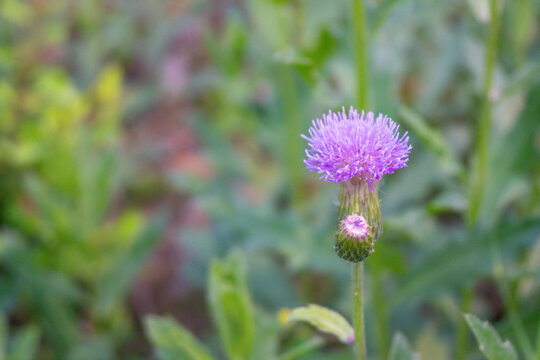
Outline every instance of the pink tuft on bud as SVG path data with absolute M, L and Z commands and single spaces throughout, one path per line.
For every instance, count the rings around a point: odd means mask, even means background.
M 345 219 L 341 221 L 341 230 L 346 236 L 360 240 L 366 239 L 369 234 L 370 230 L 369 231 L 369 226 L 366 220 L 363 216 L 355 214 L 349 214 Z

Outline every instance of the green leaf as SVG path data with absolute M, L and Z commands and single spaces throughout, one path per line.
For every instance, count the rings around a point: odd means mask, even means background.
M 437 330 L 433 323 L 431 323 L 424 327 L 424 328 L 416 338 L 414 343 L 414 347 L 419 355 L 422 359 L 437 360 L 447 360 L 451 359 L 448 344 L 438 337 Z
M 459 162 L 457 161 L 456 156 L 451 147 L 440 132 L 429 126 L 425 119 L 422 117 L 412 109 L 402 104 L 399 108 L 399 114 L 401 119 L 411 130 L 418 138 L 420 142 L 438 158 L 443 166 L 452 174 L 458 174 L 463 171 L 463 170 Z
M 6 355 L 6 348 L 8 333 L 8 329 L 7 327 L 6 320 L 3 314 L 0 314 L 0 360 L 4 360 Z
M 220 335 L 226 351 L 230 359 L 247 359 L 251 352 L 254 340 L 254 323 L 253 312 L 250 298 L 246 284 L 246 274 L 244 258 L 240 253 L 236 252 L 223 261 L 215 260 L 211 265 L 208 290 L 210 307 Z
M 116 359 L 115 354 L 115 344 L 113 339 L 104 334 L 102 335 L 94 335 L 88 336 L 70 347 L 68 354 L 65 358 L 67 360 L 94 360 L 98 359 L 103 360 L 112 360 Z
M 15 336 L 11 345 L 11 349 L 10 353 L 9 360 L 32 360 L 38 358 L 36 357 L 37 349 L 39 344 L 40 332 L 37 327 L 28 327 L 22 330 Z
M 488 360 L 518 360 L 517 354 L 511 343 L 507 340 L 503 342 L 496 331 L 487 321 L 483 322 L 475 316 L 471 314 L 464 314 L 465 318 L 469 326 L 472 330 L 479 344 L 479 347 L 482 353 L 486 356 Z
M 324 344 L 324 340 L 318 337 L 314 337 L 304 341 L 288 350 L 284 354 L 280 355 L 279 360 L 293 360 L 306 355 L 313 352 Z
M 290 48 L 290 49 L 279 51 L 274 54 L 274 60 L 279 63 L 282 63 L 287 65 L 306 66 L 311 65 L 311 61 L 308 57 L 304 56 L 294 49 Z
M 280 341 L 279 335 L 282 328 L 279 323 L 277 318 L 272 314 L 268 314 L 262 311 L 256 311 L 255 314 L 256 328 L 253 349 L 248 360 L 276 360 Z
M 148 316 L 145 320 L 145 326 L 147 335 L 157 351 L 159 358 L 163 360 L 176 360 L 180 359 L 191 360 L 212 360 L 213 358 L 205 347 L 188 331 L 179 324 L 173 319 L 169 317 Z
M 57 273 L 48 271 L 42 267 L 35 267 L 28 257 L 28 253 L 21 249 L 21 251 L 14 251 L 9 260 L 5 262 L 16 278 L 23 284 L 20 294 L 27 299 L 27 306 L 32 310 L 36 320 L 45 338 L 45 342 L 53 348 L 55 358 L 64 358 L 71 345 L 80 341 L 80 334 L 73 304 L 81 303 L 81 295 L 70 279 Z
M 117 103 L 120 99 L 122 88 L 122 80 L 123 76 L 121 68 L 113 65 L 109 65 L 102 70 L 97 79 L 94 85 L 95 96 L 97 101 L 101 103 Z
M 77 198 L 81 230 L 85 234 L 90 232 L 101 225 L 108 209 L 111 201 L 116 181 L 119 176 L 119 166 L 115 152 L 108 152 L 96 154 L 90 147 L 81 145 L 77 153 L 78 162 L 81 164 L 78 169 L 78 183 L 80 188 L 80 192 Z
M 473 13 L 477 20 L 483 23 L 488 23 L 490 19 L 489 3 L 488 0 L 468 0 L 472 13 Z
M 420 357 L 414 353 L 410 345 L 404 335 L 400 333 L 396 333 L 393 338 L 390 350 L 389 360 L 420 360 Z
M 298 321 L 304 321 L 309 323 L 319 329 L 320 331 L 332 334 L 339 338 L 344 344 L 350 344 L 354 342 L 354 330 L 345 318 L 336 312 L 321 306 L 313 304 L 306 307 L 300 307 L 292 310 L 287 319 L 287 322 Z
M 496 135 L 490 143 L 488 166 L 489 181 L 485 183 L 485 191 L 479 216 L 479 221 L 489 227 L 496 224 L 510 204 L 518 202 L 526 196 L 519 183 L 523 182 L 527 183 L 526 178 L 540 161 L 540 155 L 538 151 L 536 135 L 540 128 L 540 123 L 538 119 L 540 115 L 540 104 L 537 100 L 540 96 L 540 85 L 536 85 L 530 92 L 524 105 L 523 110 L 512 127 L 505 132 Z
M 438 291 L 446 291 L 450 288 L 457 287 L 471 282 L 475 277 L 492 271 L 492 264 L 489 257 L 483 256 L 485 249 L 494 243 L 499 244 L 508 257 L 515 256 L 519 249 L 528 244 L 529 239 L 537 237 L 540 232 L 540 226 L 536 219 L 531 218 L 515 222 L 514 221 L 502 222 L 495 228 L 488 232 L 472 229 L 462 241 L 454 241 L 430 254 L 415 268 L 409 271 L 401 281 L 400 286 L 390 301 L 392 307 L 402 302 L 417 298 L 418 294 L 431 295 Z
M 164 216 L 157 216 L 146 225 L 135 238 L 129 249 L 118 259 L 113 264 L 105 273 L 98 283 L 98 299 L 96 305 L 97 309 L 100 314 L 105 314 L 111 310 L 115 302 L 119 301 L 126 292 L 132 280 L 139 270 L 143 262 L 160 238 L 165 227 L 166 220 Z

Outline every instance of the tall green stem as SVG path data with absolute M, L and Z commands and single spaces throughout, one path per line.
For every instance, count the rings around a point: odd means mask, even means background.
M 366 18 L 364 0 L 352 0 L 352 10 L 354 33 L 357 74 L 356 104 L 359 109 L 363 110 L 367 110 L 368 102 L 368 68 L 367 47 Z M 353 298 L 353 323 L 355 331 L 355 338 L 356 356 L 357 360 L 363 360 L 367 359 L 363 303 L 363 262 L 352 264 Z
M 513 41 L 514 45 L 515 66 L 519 66 L 523 65 L 525 58 L 526 60 L 527 47 L 529 40 L 529 35 L 531 31 L 531 26 L 534 20 L 534 12 L 532 2 L 531 0 L 517 0 L 512 3 L 513 36 L 514 35 Z
M 368 68 L 367 47 L 368 43 L 366 31 L 366 17 L 364 4 L 364 0 L 353 0 L 353 20 L 354 28 L 355 50 L 357 70 L 357 83 L 356 104 L 360 110 L 367 110 L 368 102 Z
M 353 321 L 355 336 L 356 360 L 366 360 L 367 356 L 365 336 L 364 316 L 363 305 L 363 261 L 358 263 L 352 263 L 352 270 L 353 292 Z
M 536 360 L 540 360 L 540 317 L 538 320 L 538 330 L 536 330 Z
M 482 103 L 480 113 L 477 133 L 476 150 L 476 169 L 473 169 L 473 176 L 471 186 L 468 220 L 471 225 L 476 223 L 478 216 L 482 199 L 487 169 L 489 140 L 491 128 L 491 112 L 490 95 L 494 68 L 497 52 L 497 48 L 499 25 L 499 0 L 490 0 L 490 21 L 488 37 L 486 43 L 485 73 L 482 97 Z

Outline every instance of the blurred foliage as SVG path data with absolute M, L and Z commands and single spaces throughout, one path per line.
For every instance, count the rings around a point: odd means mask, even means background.
M 209 309 L 216 320 L 215 329 L 196 334 L 204 346 L 173 320 L 152 318 L 146 324 L 159 356 L 166 358 L 190 342 L 197 352 L 242 359 L 248 352 L 258 360 L 282 354 L 283 359 L 350 359 L 350 350 L 335 340 L 315 338 L 311 327 L 278 328 L 274 315 L 280 309 L 315 302 L 336 309 L 350 319 L 349 269 L 333 252 L 336 185 L 321 182 L 302 168 L 303 143 L 299 135 L 321 113 L 354 103 L 355 71 L 350 4 L 319 0 L 180 1 L 112 0 L 75 1 L 0 0 L 0 309 L 5 319 L 0 336 L 0 359 L 136 359 L 151 356 L 131 346 L 141 339 L 140 321 L 128 305 L 128 293 L 147 256 L 163 236 L 167 214 L 149 214 L 137 198 L 184 196 L 205 218 L 204 226 L 184 226 L 177 244 L 189 255 L 176 268 L 190 289 L 206 289 L 210 278 Z M 386 178 L 381 187 L 385 231 L 367 265 L 367 340 L 373 359 L 412 359 L 429 353 L 432 360 L 480 358 L 461 313 L 474 313 L 490 321 L 499 333 L 513 343 L 519 356 L 527 359 L 539 352 L 540 292 L 540 42 L 539 24 L 540 4 L 533 0 L 505 1 L 500 10 L 501 23 L 490 103 L 493 109 L 486 182 L 477 222 L 467 225 L 466 218 L 484 71 L 485 40 L 489 21 L 488 1 L 367 0 L 370 65 L 370 107 L 395 119 L 410 134 L 414 149 L 407 169 Z M 159 157 L 163 139 L 154 139 L 145 153 L 131 152 L 129 131 L 144 115 L 157 123 L 162 107 L 178 105 L 174 126 L 187 126 L 196 139 L 197 167 L 207 160 L 210 171 L 202 175 L 185 167 L 169 167 L 162 174 L 147 166 L 147 157 Z M 246 255 L 248 274 L 221 259 L 240 246 Z M 147 174 L 159 178 L 155 185 L 145 183 Z M 204 318 L 205 308 L 186 309 Z M 229 303 L 245 304 L 239 310 Z
M 105 66 L 87 88 L 81 90 L 62 67 L 48 63 L 42 59 L 68 36 L 69 25 L 58 21 L 61 3 L 31 3 L 10 0 L 1 2 L 0 34 L 2 38 L 0 70 L 0 166 L 1 208 L 0 301 L 2 311 L 9 314 L 10 324 L 30 324 L 41 331 L 43 342 L 38 341 L 39 331 L 22 330 L 14 339 L 9 359 L 35 358 L 32 348 L 39 346 L 39 358 L 72 359 L 116 359 L 121 342 L 133 332 L 133 322 L 124 303 L 126 291 L 161 232 L 163 220 L 146 221 L 140 210 L 128 208 L 113 209 L 126 185 L 126 171 L 120 144 L 122 87 L 123 71 L 116 65 Z M 17 349 L 21 342 L 26 343 L 25 350 Z
M 227 354 L 230 359 L 244 359 L 248 358 L 252 348 L 254 336 L 254 323 L 249 294 L 245 282 L 245 266 L 241 257 L 238 255 L 230 258 L 228 262 L 223 262 L 215 261 L 212 266 L 210 272 L 210 278 L 208 282 L 208 292 L 209 300 L 213 316 L 216 322 L 220 335 L 223 340 Z
M 276 354 L 268 353 L 269 347 L 260 347 L 260 343 L 254 348 L 256 336 L 260 336 L 264 342 L 277 344 L 277 319 L 273 319 L 274 324 L 261 324 L 267 328 L 272 327 L 272 332 L 261 328 L 260 323 L 255 330 L 255 316 L 248 291 L 245 285 L 245 265 L 244 258 L 239 252 L 222 261 L 218 260 L 213 261 L 210 277 L 208 282 L 209 302 L 212 309 L 213 318 L 218 328 L 224 351 L 229 359 L 265 359 L 276 358 Z M 208 352 L 188 331 L 169 318 L 149 317 L 146 321 L 147 331 L 152 342 L 156 346 L 160 359 L 210 360 L 214 358 Z M 269 315 L 257 314 L 257 318 L 267 317 Z
M 244 359 L 259 360 L 270 359 L 291 360 L 310 355 L 323 344 L 319 338 L 300 342 L 289 347 L 278 357 L 279 333 L 280 328 L 276 318 L 265 314 L 263 310 L 254 307 L 250 300 L 250 295 L 245 285 L 246 275 L 245 255 L 239 252 L 235 252 L 223 260 L 217 259 L 213 261 L 207 290 L 210 295 L 208 300 L 213 311 L 213 318 L 219 330 L 220 339 L 228 359 Z M 204 346 L 186 329 L 169 317 L 149 316 L 145 321 L 147 333 L 160 359 L 210 360 L 214 358 Z M 350 325 L 340 315 L 319 306 L 312 305 L 307 308 L 299 308 L 292 311 L 288 321 L 304 320 L 316 326 L 322 331 L 332 333 L 344 342 L 349 343 L 353 331 Z M 334 326 L 343 328 L 335 330 Z
M 402 334 L 398 332 L 394 336 L 391 347 L 389 353 L 389 360 L 416 360 L 420 358 L 413 351 L 410 345 L 406 339 Z

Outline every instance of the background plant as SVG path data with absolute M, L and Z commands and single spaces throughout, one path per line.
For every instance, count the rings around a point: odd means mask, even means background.
M 351 4 L 314 0 L 224 2 L 112 1 L 0 1 L 0 168 L 1 176 L 0 304 L 8 329 L 8 355 L 29 326 L 38 339 L 37 358 L 114 358 L 151 358 L 153 353 L 144 340 L 140 318 L 147 312 L 172 313 L 214 354 L 224 354 L 204 300 L 210 262 L 226 256 L 232 247 L 241 247 L 246 256 L 251 302 L 270 317 L 280 310 L 315 302 L 339 311 L 350 320 L 349 271 L 329 249 L 334 229 L 336 189 L 302 170 L 302 134 L 311 119 L 328 110 L 355 103 L 356 69 Z M 537 354 L 540 315 L 538 306 L 539 166 L 538 128 L 539 124 L 538 3 L 531 0 L 501 2 L 492 87 L 487 98 L 492 106 L 483 192 L 475 221 L 470 221 L 470 171 L 478 143 L 474 135 L 485 97 L 486 47 L 490 25 L 489 2 L 479 1 L 366 1 L 370 108 L 388 114 L 410 132 L 415 152 L 408 168 L 384 181 L 381 194 L 385 230 L 367 268 L 366 293 L 368 348 L 373 357 L 385 359 L 407 347 L 429 359 L 477 358 L 482 357 L 461 314 L 470 312 L 490 321 L 502 339 L 510 339 L 521 359 Z M 310 359 L 349 359 L 351 349 L 328 337 L 302 355 Z M 280 354 L 294 345 L 313 340 L 314 328 L 296 324 L 277 333 Z M 141 283 L 155 284 L 159 266 L 169 262 L 166 287 L 146 289 Z M 159 307 L 134 305 L 142 294 L 156 296 Z M 167 260 L 171 252 L 164 244 L 180 249 L 180 260 Z M 157 220 L 153 218 L 164 211 L 169 221 Z M 167 289 L 176 287 L 183 289 L 170 296 Z

